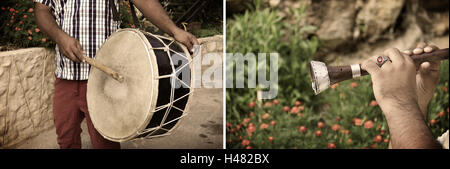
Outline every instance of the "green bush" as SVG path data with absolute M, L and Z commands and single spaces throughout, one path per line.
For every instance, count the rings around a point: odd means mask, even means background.
M 0 38 L 0 45 L 6 45 L 18 47 L 47 47 L 55 45 L 45 34 L 41 32 L 35 23 L 34 18 L 34 3 L 29 0 L 7 0 L 2 2 L 0 6 L 0 36 L 3 38 Z

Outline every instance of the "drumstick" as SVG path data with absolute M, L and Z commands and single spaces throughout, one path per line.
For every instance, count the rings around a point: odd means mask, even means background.
M 95 67 L 109 75 L 116 80 L 120 82 L 123 82 L 124 80 L 123 76 L 109 68 L 102 64 L 97 62 L 94 60 L 88 57 L 84 57 L 85 61 L 86 62 L 91 65 Z
M 360 68 L 360 64 L 349 65 L 343 66 L 327 66 L 324 62 L 312 61 L 310 63 L 310 75 L 312 82 L 312 86 L 314 91 L 316 95 L 325 90 L 332 85 L 339 82 L 350 79 L 357 78 L 361 76 L 370 75 L 366 71 Z M 449 48 L 445 48 L 447 49 L 442 49 L 435 51 L 431 53 L 425 53 L 417 55 L 412 55 L 411 57 L 417 67 L 422 63 L 428 61 L 440 61 L 449 59 Z

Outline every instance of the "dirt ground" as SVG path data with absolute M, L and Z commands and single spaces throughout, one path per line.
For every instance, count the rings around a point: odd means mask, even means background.
M 171 135 L 157 138 L 132 141 L 121 143 L 121 147 L 124 149 L 221 149 L 223 146 L 222 141 L 223 143 L 223 114 L 222 89 L 196 89 L 191 104 L 189 115 L 182 120 L 180 126 Z M 42 133 L 38 136 L 16 147 L 20 149 L 55 149 L 59 148 L 56 139 L 56 132 L 54 127 L 50 130 Z M 82 126 L 83 131 L 81 135 L 83 149 L 88 149 L 92 148 L 85 121 L 83 121 Z

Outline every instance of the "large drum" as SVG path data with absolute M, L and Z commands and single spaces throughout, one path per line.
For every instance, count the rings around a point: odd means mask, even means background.
M 120 142 L 138 138 L 148 138 L 166 135 L 176 128 L 186 113 L 193 90 L 193 74 L 192 59 L 186 47 L 170 38 L 151 34 L 134 29 L 122 29 L 110 35 L 97 54 L 95 60 L 101 63 L 122 75 L 125 79 L 122 83 L 117 81 L 93 66 L 90 71 L 87 89 L 87 100 L 89 112 L 93 124 L 99 133 L 108 140 Z

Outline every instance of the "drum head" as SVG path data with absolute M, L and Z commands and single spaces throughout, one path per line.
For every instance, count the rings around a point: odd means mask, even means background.
M 92 121 L 97 131 L 107 139 L 119 142 L 129 140 L 140 134 L 137 132 L 145 129 L 149 121 L 156 106 L 158 91 L 158 80 L 155 80 L 158 75 L 158 69 L 156 60 L 153 52 L 149 49 L 150 45 L 146 40 L 145 36 L 141 32 L 131 29 L 126 29 L 113 33 L 106 41 L 98 52 L 96 56 L 95 60 L 116 71 L 124 77 L 124 82 L 120 83 L 95 67 L 91 67 L 87 89 L 87 98 L 89 113 Z

